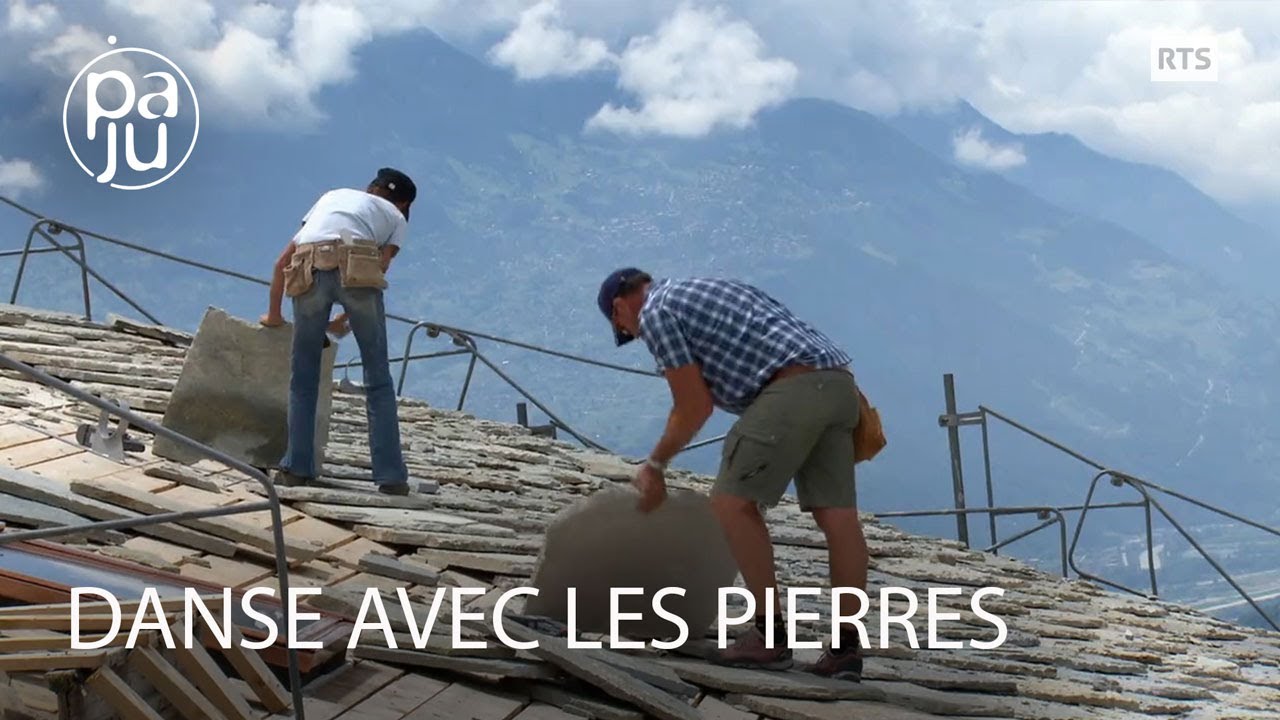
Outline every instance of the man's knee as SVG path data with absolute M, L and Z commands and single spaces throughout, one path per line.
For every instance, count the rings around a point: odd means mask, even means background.
M 755 500 L 722 493 L 712 493 L 710 501 L 713 512 L 722 523 L 738 521 L 745 519 L 762 519 L 758 504 Z
M 852 533 L 861 534 L 861 527 L 859 517 L 856 508 L 820 508 L 813 511 L 813 516 L 820 529 L 829 536 L 834 534 L 843 536 Z

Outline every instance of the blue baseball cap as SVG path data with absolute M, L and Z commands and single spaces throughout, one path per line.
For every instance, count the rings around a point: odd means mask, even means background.
M 632 281 L 639 276 L 647 274 L 636 268 L 624 268 L 612 272 L 604 281 L 601 286 L 598 297 L 598 304 L 602 313 L 612 324 L 613 314 L 613 302 Z M 614 327 L 616 346 L 623 346 L 636 338 L 628 332 Z

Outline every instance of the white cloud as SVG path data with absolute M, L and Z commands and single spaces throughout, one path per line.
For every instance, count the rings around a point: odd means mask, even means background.
M 1022 146 L 1018 143 L 999 145 L 986 140 L 982 135 L 980 128 L 974 127 L 952 137 L 954 159 L 963 164 L 988 170 L 1001 171 L 1024 165 L 1027 159 Z
M 556 76 L 572 76 L 604 66 L 613 59 L 604 41 L 596 38 L 581 37 L 562 26 L 562 14 L 558 0 L 544 0 L 522 13 L 517 25 L 506 38 L 490 50 L 489 57 L 496 64 L 512 68 L 519 78 L 527 80 Z
M 785 59 L 763 57 L 764 42 L 748 22 L 731 19 L 724 8 L 706 10 L 683 6 L 652 35 L 633 38 L 620 58 L 620 87 L 638 97 L 640 108 L 606 105 L 588 122 L 588 127 L 634 134 L 656 133 L 688 137 L 702 136 L 719 126 L 745 127 L 761 109 L 785 100 L 796 82 L 797 68 Z
M 29 4 L 23 0 L 11 0 L 7 15 L 7 29 L 12 32 L 23 33 L 42 34 L 55 26 L 60 20 L 59 12 L 54 5 L 46 3 Z
M 25 192 L 37 190 L 43 185 L 43 177 L 36 167 L 29 161 L 18 159 L 6 159 L 0 156 L 0 194 L 18 196 Z
M 628 133 L 659 132 L 695 136 L 717 126 L 742 126 L 761 108 L 795 94 L 824 97 L 882 115 L 965 100 L 1014 132 L 1068 132 L 1104 153 L 1172 168 L 1215 196 L 1228 201 L 1267 200 L 1280 191 L 1280 2 L 1008 2 L 1004 0 L 718 0 L 721 10 L 696 9 L 684 0 L 378 0 L 109 0 L 103 3 L 55 3 L 50 0 L 7 0 L 7 14 L 0 14 L 0 82 L 23 84 L 57 95 L 65 74 L 105 49 L 105 35 L 163 52 L 184 67 L 198 87 L 209 121 L 254 123 L 284 131 L 324 118 L 316 97 L 328 85 L 351 81 L 359 48 L 393 34 L 426 28 L 480 53 L 504 36 L 490 57 L 524 77 L 543 77 L 605 66 L 602 51 L 624 49 L 617 61 L 620 88 L 636 97 L 630 107 L 606 106 L 590 124 Z M 1218 84 L 1150 83 L 1147 44 L 1153 31 L 1199 29 L 1218 35 L 1222 57 Z
M 82 68 L 99 55 L 111 49 L 105 36 L 80 25 L 73 25 L 64 29 L 52 40 L 35 48 L 30 54 L 30 60 L 61 76 L 74 77 Z

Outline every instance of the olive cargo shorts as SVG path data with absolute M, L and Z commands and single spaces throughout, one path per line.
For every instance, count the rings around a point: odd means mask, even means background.
M 795 478 L 798 501 L 803 510 L 856 507 L 853 432 L 859 417 L 859 397 L 853 376 L 845 370 L 821 370 L 786 377 L 767 386 L 733 426 L 725 438 L 719 472 L 712 492 L 753 500 L 765 506 L 775 506 L 785 493 L 791 480 Z

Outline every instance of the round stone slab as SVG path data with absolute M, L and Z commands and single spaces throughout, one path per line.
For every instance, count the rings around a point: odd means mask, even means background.
M 680 587 L 685 596 L 669 595 L 662 599 L 662 609 L 683 619 L 690 628 L 690 639 L 697 640 L 717 618 L 719 588 L 733 585 L 739 572 L 706 496 L 698 492 L 673 489 L 662 506 L 646 516 L 636 509 L 638 495 L 630 486 L 606 488 L 558 514 L 547 529 L 545 541 L 532 582 L 540 594 L 529 598 L 524 613 L 568 622 L 567 588 L 576 588 L 575 624 L 578 633 L 611 633 L 611 588 L 643 588 L 644 594 L 619 597 L 618 608 L 621 613 L 640 613 L 644 618 L 619 622 L 620 635 L 639 640 L 674 638 L 679 628 L 653 611 L 653 596 L 665 587 Z

